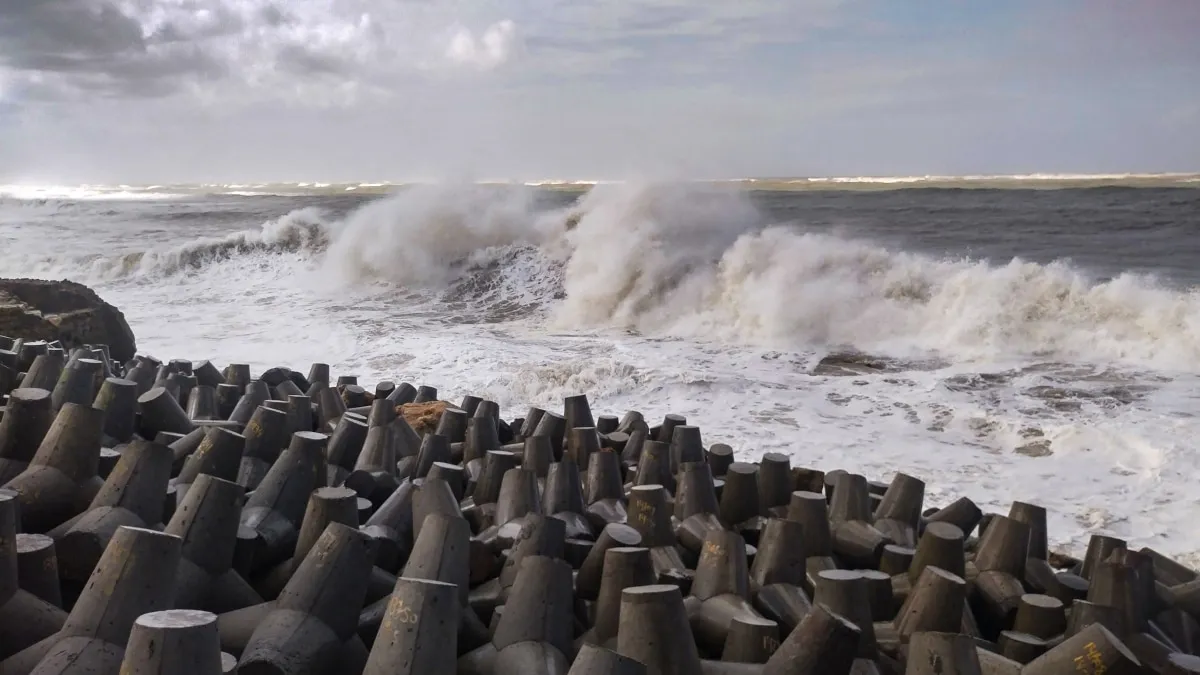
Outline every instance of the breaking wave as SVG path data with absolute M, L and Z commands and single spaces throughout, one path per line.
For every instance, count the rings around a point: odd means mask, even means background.
M 393 287 L 483 308 L 502 305 L 557 329 L 623 329 L 647 334 L 695 337 L 774 346 L 846 346 L 884 352 L 935 352 L 960 360 L 1032 355 L 1044 359 L 1122 360 L 1190 371 L 1200 360 L 1200 294 L 1164 288 L 1149 278 L 1128 274 L 1100 282 L 1067 263 L 1038 264 L 1017 259 L 1001 264 L 969 259 L 941 259 L 889 248 L 870 241 L 805 231 L 802 223 L 772 223 L 733 185 L 597 185 L 566 208 L 545 204 L 534 189 L 477 185 L 414 186 L 337 218 L 312 207 L 295 211 L 253 230 L 222 238 L 199 239 L 175 248 L 69 262 L 76 275 L 111 280 L 172 275 L 243 256 L 294 256 L 333 282 Z

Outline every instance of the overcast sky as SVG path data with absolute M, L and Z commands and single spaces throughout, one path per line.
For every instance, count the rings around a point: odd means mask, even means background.
M 1194 171 L 1200 163 L 1200 0 L 1174 0 L 412 0 L 0 0 L 0 182 L 349 181 L 434 179 L 447 176 L 516 179 L 840 175 Z

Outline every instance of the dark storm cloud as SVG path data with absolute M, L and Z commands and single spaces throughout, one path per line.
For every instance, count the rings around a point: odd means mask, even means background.
M 225 64 L 192 40 L 237 30 L 237 17 L 228 12 L 210 12 L 211 20 L 189 27 L 167 22 L 148 37 L 140 20 L 124 12 L 111 2 L 84 0 L 18 0 L 16 4 L 0 9 L 0 63 L 19 73 L 27 74 L 27 88 L 32 98 L 40 99 L 68 98 L 78 95 L 99 95 L 152 97 L 170 94 L 189 81 L 219 77 L 227 71 Z
M 93 3 L 76 0 L 17 0 L 0 10 L 0 60 L 13 67 L 21 69 L 70 71 L 85 68 L 93 60 L 109 61 L 133 54 L 144 52 L 145 46 L 141 26 L 137 21 L 107 2 Z

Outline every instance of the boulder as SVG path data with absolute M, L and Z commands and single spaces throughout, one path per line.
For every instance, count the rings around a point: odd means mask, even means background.
M 68 349 L 89 344 L 107 344 L 113 359 L 120 362 L 131 360 L 136 352 L 135 337 L 123 315 L 118 309 L 102 300 L 91 288 L 75 282 L 25 279 L 0 279 L 0 335 L 29 340 L 59 341 Z

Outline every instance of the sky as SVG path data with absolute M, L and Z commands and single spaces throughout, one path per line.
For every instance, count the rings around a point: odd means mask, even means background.
M 0 183 L 123 183 L 489 179 L 595 179 L 1163 172 L 1200 170 L 1200 0 L 627 0 L 1 0 L 0 5 Z

